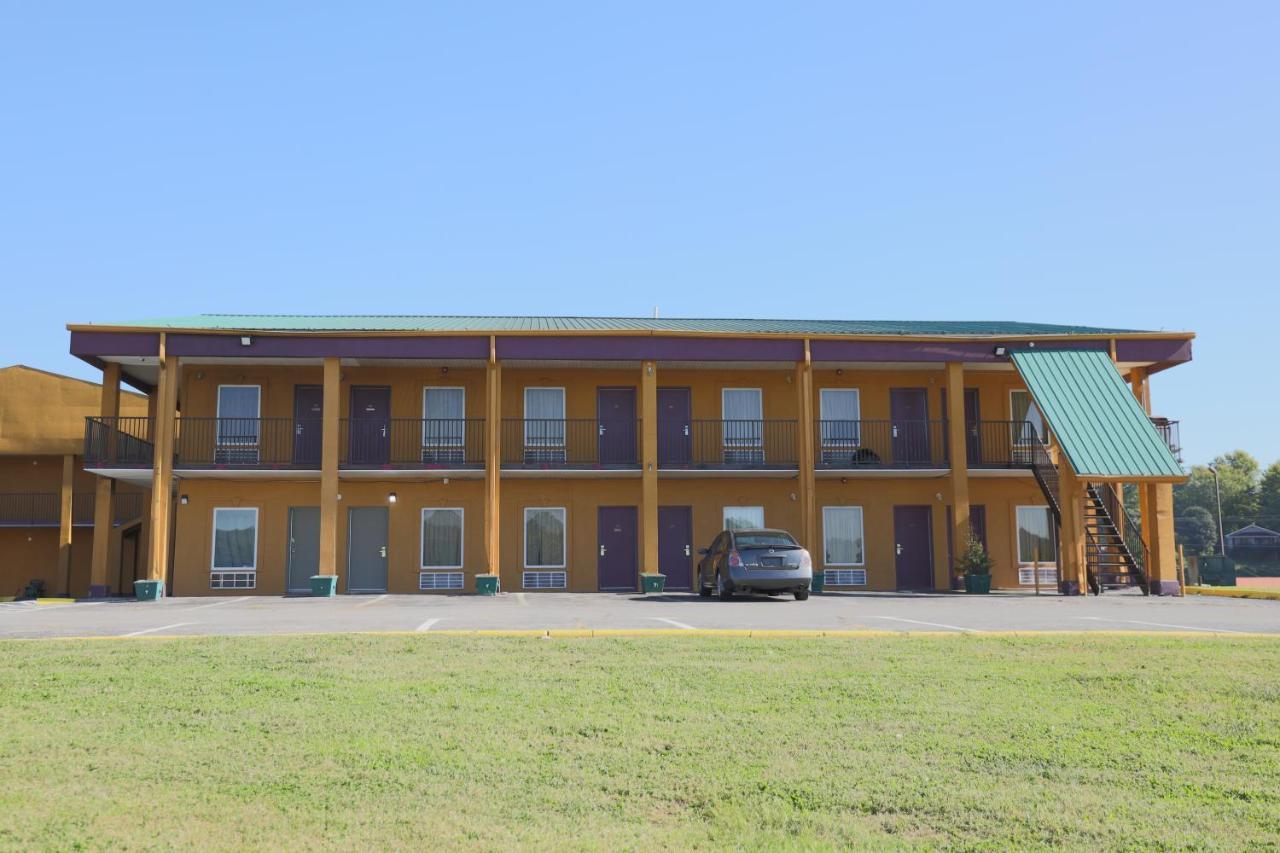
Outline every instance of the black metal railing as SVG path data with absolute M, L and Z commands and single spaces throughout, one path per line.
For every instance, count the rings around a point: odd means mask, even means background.
M 506 419 L 501 424 L 502 466 L 506 468 L 545 469 L 574 467 L 587 468 L 636 468 L 640 458 L 641 424 L 637 419 Z
M 0 493 L 0 527 L 59 527 L 61 518 L 61 494 L 54 492 L 42 493 Z M 137 492 L 116 494 L 112 524 L 117 526 L 140 517 L 144 508 L 143 493 Z M 96 496 L 92 491 L 72 494 L 72 526 L 92 526 L 95 521 Z
M 966 423 L 966 452 L 969 468 L 1028 468 L 1034 466 L 1036 459 L 1036 448 L 1043 446 L 1044 437 L 1039 435 L 1034 425 L 1027 421 L 982 421 Z
M 668 429 L 665 435 L 661 424 L 659 428 L 659 467 L 666 469 L 720 469 L 727 470 L 750 469 L 794 469 L 798 467 L 797 420 L 761 420 L 728 419 L 724 420 L 691 420 L 686 433 L 683 422 L 677 429 Z
M 1161 417 L 1152 417 L 1151 422 L 1156 429 L 1178 463 L 1182 464 L 1183 460 L 1180 439 L 1180 422 Z
M 484 465 L 485 419 L 446 419 L 358 418 L 340 420 L 339 464 L 347 468 L 478 468 Z
M 268 418 L 218 418 L 184 417 L 179 420 L 176 441 L 176 466 L 182 468 L 318 468 L 320 463 L 320 419 Z
M 815 467 L 825 469 L 940 468 L 948 465 L 946 421 L 912 420 L 822 420 L 816 424 Z
M 86 467 L 111 468 L 147 468 L 152 466 L 154 453 L 153 436 L 154 421 L 150 417 L 86 417 L 84 459 Z

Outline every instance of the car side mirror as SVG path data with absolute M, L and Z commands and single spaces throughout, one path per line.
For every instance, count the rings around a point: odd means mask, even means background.
M 696 553 L 700 556 L 705 556 L 709 554 L 709 548 L 699 548 Z

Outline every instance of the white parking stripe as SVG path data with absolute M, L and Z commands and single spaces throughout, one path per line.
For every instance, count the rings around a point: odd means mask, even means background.
M 520 606 L 528 606 L 528 602 L 526 598 L 526 594 L 522 592 L 515 593 L 517 601 Z
M 177 623 L 138 631 L 129 633 L 122 635 L 125 637 L 135 637 L 184 626 L 195 623 L 183 623 Z
M 663 617 L 644 617 L 647 618 L 662 621 L 681 629 L 688 630 L 696 630 L 693 626 L 671 619 Z
M 390 594 L 382 594 L 354 606 L 357 608 L 367 607 L 377 603 L 387 598 Z
M 962 632 L 972 632 L 973 629 L 939 623 L 895 617 L 861 614 L 867 618 L 881 619 L 912 624 L 941 628 Z
M 14 605 L 13 609 L 17 612 L 46 612 L 73 607 L 87 607 L 104 604 L 104 601 L 93 601 L 91 602 L 79 602 L 63 604 L 49 605 L 40 605 L 33 602 L 29 604 L 18 602 L 6 603 Z
M 1090 616 L 1086 617 L 1075 617 L 1083 620 L 1098 621 L 1159 627 L 1181 630 L 1203 631 L 1213 633 L 1250 633 L 1237 630 L 1213 627 L 1191 626 L 1135 620 L 1128 620 L 1110 619 L 1103 617 Z
M 224 599 L 212 603 L 199 605 L 186 608 L 183 610 L 197 610 L 210 608 L 243 601 L 249 600 L 252 596 L 244 596 L 236 598 Z
M 440 618 L 433 618 L 425 621 L 416 628 L 414 632 L 427 632 L 435 624 L 440 621 Z

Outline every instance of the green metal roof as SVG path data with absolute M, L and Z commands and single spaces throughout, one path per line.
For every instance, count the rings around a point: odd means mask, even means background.
M 1157 477 L 1182 478 L 1184 472 L 1106 353 L 1097 351 L 1034 349 L 1013 351 L 1011 358 L 1072 468 L 1082 477 Z
M 839 335 L 900 335 L 990 337 L 1022 337 L 1046 335 L 1130 334 L 1138 330 L 1002 321 L 894 321 L 686 318 L 567 317 L 536 316 L 349 315 L 267 315 L 203 314 L 194 316 L 161 318 L 101 325 L 136 328 L 211 330 L 295 331 L 523 332 L 531 331 L 598 332 L 684 332 L 744 334 Z

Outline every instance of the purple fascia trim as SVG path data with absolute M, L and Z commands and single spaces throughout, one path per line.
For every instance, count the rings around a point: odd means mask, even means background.
M 812 360 L 816 362 L 946 362 L 950 361 L 977 362 L 1004 362 L 1009 358 L 995 355 L 995 346 L 1004 346 L 1011 349 L 1027 345 L 1019 342 L 953 342 L 812 340 L 810 346 Z M 1056 341 L 1051 343 L 1040 343 L 1040 347 L 1058 349 L 1109 350 L 1108 341 Z
M 1192 340 L 1141 339 L 1139 340 L 1117 340 L 1117 360 L 1121 362 L 1151 362 L 1182 363 L 1192 361 Z
M 159 356 L 159 335 L 155 333 L 138 333 L 73 331 L 71 335 L 70 354 L 80 357 L 111 357 L 134 356 L 138 357 Z
M 1059 590 L 1062 595 L 1071 596 L 1076 596 L 1081 595 L 1081 588 L 1078 581 L 1072 580 L 1062 580 L 1059 584 Z
M 278 336 L 247 334 L 251 342 L 247 347 L 241 343 L 241 335 L 170 334 L 166 338 L 167 353 L 181 357 L 317 358 L 330 357 L 408 359 L 488 359 L 488 338 L 476 336 L 332 337 Z
M 798 339 L 693 338 L 655 336 L 501 336 L 496 339 L 497 355 L 500 359 L 575 360 L 750 361 L 798 361 L 803 359 L 803 342 Z
M 1182 590 L 1178 581 L 1174 580 L 1159 580 L 1150 582 L 1148 587 L 1150 594 L 1161 596 L 1182 596 Z

